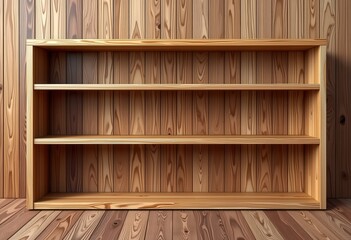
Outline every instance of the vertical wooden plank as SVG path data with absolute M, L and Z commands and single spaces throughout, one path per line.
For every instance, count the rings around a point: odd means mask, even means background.
M 67 192 L 82 192 L 82 168 L 83 164 L 82 153 L 82 146 L 67 146 L 66 149 L 67 185 Z M 67 108 L 66 117 L 67 135 L 77 135 L 82 134 L 83 117 L 82 106 L 82 92 L 69 92 L 67 95 Z M 68 0 L 67 3 L 67 33 L 66 31 L 67 38 L 82 38 L 82 0 Z M 78 53 L 67 53 L 67 83 L 74 83 L 78 84 L 82 83 L 82 54 Z
M 304 21 L 305 37 L 310 38 L 319 38 L 320 30 L 319 31 L 320 25 L 320 0 L 307 0 L 309 1 L 304 1 Z
M 35 15 L 36 17 L 35 22 L 36 26 L 35 30 L 37 39 L 46 39 L 50 38 L 50 18 L 51 20 L 50 13 L 51 13 L 50 8 L 50 0 L 38 0 L 40 1 L 36 1 L 35 8 Z
M 338 107 L 336 115 L 339 120 L 339 124 L 336 125 L 336 140 L 337 138 L 336 146 L 337 173 L 338 178 L 336 183 L 337 187 L 336 192 L 336 197 L 351 197 L 351 186 L 350 181 L 351 171 L 351 167 L 349 159 L 350 153 L 350 142 L 351 140 L 349 135 L 350 131 L 350 117 L 351 119 L 349 94 L 351 87 L 349 81 L 346 80 L 351 74 L 349 67 L 348 68 L 349 57 L 351 53 L 351 48 L 349 41 L 351 34 L 350 26 L 346 23 L 351 20 L 349 14 L 351 7 L 351 5 L 347 0 L 345 4 L 344 1 L 338 1 L 337 16 L 338 14 L 337 23 L 337 35 L 339 39 L 337 43 L 337 54 L 338 58 L 337 69 L 337 78 L 338 80 L 336 92 L 337 100 L 336 104 Z M 345 121 L 342 120 L 344 116 Z
M 161 160 L 160 155 L 161 145 L 145 145 L 146 151 L 146 191 L 149 192 L 159 192 L 161 183 L 160 174 L 161 174 L 160 169 Z M 160 91 L 146 91 L 145 96 L 146 112 L 145 125 L 146 135 L 160 135 L 161 131 L 160 95 Z M 146 38 L 157 39 L 161 38 L 161 1 L 147 1 L 146 10 Z M 158 52 L 146 52 L 146 63 L 145 72 L 146 76 L 145 81 L 147 83 L 160 83 L 161 79 L 161 54 Z
M 325 206 L 325 199 L 321 199 L 321 194 L 320 196 L 321 191 L 319 183 L 323 181 L 322 172 L 319 170 L 319 166 L 322 166 L 321 162 L 324 160 L 324 156 L 320 155 L 318 148 L 314 148 L 309 145 L 307 150 L 305 149 L 306 154 L 305 157 L 305 191 L 309 193 L 313 197 L 318 200 Z M 305 38 L 319 38 L 320 34 L 319 26 L 320 24 L 320 8 L 320 1 L 305 1 L 304 13 L 305 33 Z M 321 136 L 320 129 L 316 126 L 321 126 L 320 123 L 323 122 L 323 118 L 318 119 L 318 115 L 324 118 L 327 117 L 320 115 L 322 106 L 323 105 L 319 104 L 323 102 L 322 98 L 324 87 L 323 82 L 321 82 L 322 87 L 320 92 L 318 96 L 314 96 L 310 93 L 305 93 L 305 98 L 307 98 L 304 103 L 309 102 L 310 107 L 305 110 L 305 114 L 309 114 L 310 110 L 308 109 L 313 109 L 313 118 L 314 126 L 311 128 L 318 129 L 312 131 L 319 137 Z M 314 65 L 311 66 L 316 74 L 313 79 L 306 75 L 305 82 L 316 82 L 319 77 L 318 63 L 319 55 L 317 49 L 313 54 Z M 305 126 L 305 131 L 307 135 L 311 135 L 309 133 L 311 126 Z M 305 67 L 305 71 L 307 75 L 310 70 Z M 322 143 L 324 139 L 322 139 L 321 144 L 321 148 L 325 148 Z M 308 154 L 308 150 L 311 149 L 310 154 Z
M 192 168 L 193 160 L 192 152 L 193 146 L 191 145 L 177 145 L 177 167 L 176 172 L 177 192 L 191 192 L 193 188 L 193 183 L 192 176 L 193 172 Z M 193 92 L 189 91 L 177 91 L 177 122 L 176 120 L 177 127 L 177 135 L 190 135 L 194 132 L 192 131 L 193 111 Z M 185 39 L 192 38 L 193 34 L 193 0 L 181 0 L 177 2 L 177 38 Z M 193 71 L 193 53 L 189 52 L 177 52 L 177 83 L 183 84 L 192 83 Z
M 113 172 L 114 179 L 114 192 L 128 192 L 129 190 L 129 151 L 129 146 L 122 146 L 114 145 L 114 174 Z M 113 103 L 114 110 L 113 120 L 114 120 L 113 126 L 114 134 L 117 135 L 129 135 L 129 92 L 125 91 L 114 91 L 114 105 Z M 114 2 L 114 38 L 120 38 L 124 39 L 128 38 L 129 25 L 129 21 L 127 21 L 129 14 L 129 7 L 128 0 L 120 0 Z M 123 83 L 128 83 L 129 75 L 129 53 L 115 52 L 114 55 L 114 84 Z
M 4 134 L 3 136 L 4 128 L 4 124 L 3 126 L 4 120 L 4 71 L 4 57 L 3 53 L 4 51 L 4 47 L 3 43 L 4 41 L 4 37 L 1 37 L 0 40 L 0 116 L 1 114 L 0 121 L 0 173 L 0 198 L 4 198 L 4 169 Z M 3 28 L 4 14 L 4 4 L 2 1 L 0 4 L 0 36 L 4 36 Z
M 347 22 L 348 16 L 347 7 L 348 5 L 346 0 L 336 1 L 336 34 L 337 38 L 336 47 L 337 60 L 336 65 L 336 79 L 338 79 L 336 86 L 336 106 L 338 106 L 336 110 L 336 115 L 339 121 L 336 125 L 336 154 L 335 158 L 336 164 L 336 198 L 341 198 L 350 196 L 350 184 L 351 168 L 349 162 L 349 153 L 350 147 L 348 146 L 350 127 L 350 115 L 347 109 L 349 106 L 349 92 L 350 86 L 347 80 L 348 76 L 348 52 L 351 48 L 348 44 L 348 34 L 349 28 Z M 341 121 L 343 115 L 346 121 Z
M 130 152 L 130 192 L 145 192 L 145 147 L 142 145 L 132 145 Z M 130 94 L 130 135 L 145 135 L 145 93 L 142 91 L 132 91 Z M 145 8 L 144 1 L 140 0 L 130 2 L 129 31 L 129 37 L 133 39 L 142 39 L 145 35 Z M 131 52 L 129 62 L 130 66 L 129 71 L 130 76 L 129 83 L 145 83 L 145 52 Z
M 243 145 L 241 151 L 241 192 L 255 192 L 257 188 L 256 187 L 256 146 Z M 243 91 L 241 94 L 241 134 L 246 135 L 256 135 L 256 92 L 250 91 Z M 257 34 L 256 33 L 256 1 L 250 0 L 241 3 L 241 38 L 245 39 L 256 38 Z M 256 52 L 241 52 L 241 83 L 256 83 Z
M 287 154 L 287 145 L 277 145 L 272 147 L 272 190 L 275 192 L 287 192 L 288 187 L 287 184 L 288 169 Z M 287 110 L 288 112 L 287 92 L 283 91 L 274 91 L 272 94 L 272 134 L 279 135 L 285 135 L 288 133 Z M 273 0 L 272 11 L 272 38 L 287 38 L 288 34 L 288 20 L 287 18 L 288 4 L 286 0 Z M 272 63 L 272 83 L 288 83 L 288 57 L 286 52 L 273 52 L 272 55 L 273 62 Z
M 300 192 L 304 190 L 304 179 L 301 177 L 304 176 L 304 167 L 303 146 L 292 146 L 288 146 L 288 192 Z M 304 134 L 304 130 L 303 121 L 304 117 L 303 113 L 304 93 L 299 91 L 300 92 L 288 92 L 288 134 L 293 135 L 300 135 Z M 299 1 L 294 4 L 289 1 L 288 12 L 288 38 L 296 39 L 305 37 L 304 14 L 304 1 Z M 288 55 L 288 82 L 295 83 L 304 83 L 304 65 L 303 54 L 298 52 L 290 52 Z
M 209 192 L 223 192 L 225 187 L 224 174 L 224 146 L 214 145 L 209 145 L 209 180 Z M 209 101 L 208 118 L 209 130 L 209 135 L 213 135 L 224 134 L 224 91 L 211 91 L 208 93 Z M 224 38 L 225 34 L 224 27 L 224 18 L 225 16 L 224 1 L 209 0 L 209 38 L 219 39 Z M 211 52 L 209 55 L 209 83 L 224 84 L 224 63 L 225 57 L 224 52 Z
M 193 192 L 208 192 L 208 145 L 194 145 L 193 150 Z M 208 135 L 208 92 L 204 91 L 197 91 L 193 93 L 193 135 Z M 208 0 L 193 0 L 193 39 L 204 39 L 208 38 Z M 208 52 L 197 52 L 193 54 L 193 84 L 204 84 L 208 83 Z
M 26 61 L 26 40 L 34 37 L 34 1 L 20 1 L 20 12 L 19 16 L 20 20 L 20 37 L 19 42 L 20 50 L 20 61 L 19 68 L 20 66 L 19 97 L 20 102 L 19 119 L 20 123 L 19 130 L 19 160 L 20 176 L 24 176 L 19 178 L 19 197 L 25 198 L 26 194 L 26 140 L 27 142 L 26 133 Z M 3 73 L 3 37 L 2 37 L 0 41 L 0 72 Z M 2 16 L 0 20 L 0 36 L 3 36 L 3 10 L 3 5 L 1 5 L 0 15 Z M 0 140 L 0 165 L 3 170 L 3 140 Z M 3 195 L 3 171 L 0 171 L 0 199 Z M 0 92 L 0 113 L 3 117 L 3 94 L 1 89 Z M 0 118 L 0 132 L 3 133 L 3 118 Z M 0 74 L 0 85 L 3 86 L 3 74 Z
M 66 146 L 56 145 L 58 146 L 51 146 L 50 149 L 50 192 L 66 192 Z M 66 135 L 66 94 L 63 92 L 50 92 L 50 116 L 51 120 L 50 127 L 50 133 L 54 135 Z M 61 84 L 66 83 L 66 53 L 53 53 L 50 59 L 50 82 Z
M 259 145 L 257 148 L 257 192 L 272 192 L 272 172 L 271 145 Z M 272 132 L 272 92 L 268 91 L 259 91 L 256 93 L 257 97 L 257 135 L 270 135 Z M 272 14 L 272 1 L 257 1 L 257 38 L 272 38 L 272 27 L 273 23 Z M 256 64 L 257 83 L 272 83 L 272 52 L 258 52 L 257 55 L 257 66 Z
M 27 137 L 28 141 L 27 142 L 28 145 L 26 150 L 26 163 L 27 161 L 26 170 L 26 182 L 27 186 L 26 191 L 26 205 L 28 209 L 33 209 L 34 195 L 34 145 L 33 141 L 34 137 L 34 132 L 33 125 L 34 127 L 33 116 L 34 118 L 33 107 L 34 102 L 33 95 L 33 89 L 28 87 L 27 90 L 28 101 L 25 103 L 27 104 L 26 109 L 28 113 L 28 117 L 27 126 L 28 126 Z M 34 75 L 33 63 L 34 61 L 33 50 L 33 46 L 26 46 L 26 56 L 27 64 L 26 75 L 26 79 L 28 86 L 33 85 Z M 3 185 L 3 179 L 1 179 L 1 185 Z M 1 154 L 3 157 L 3 152 Z M 0 176 L 3 177 L 3 175 Z M 3 198 L 3 192 L 2 195 Z
M 52 192 L 66 192 L 66 146 L 50 146 L 50 190 Z M 66 94 L 63 92 L 50 92 L 50 112 L 51 120 L 50 133 L 54 135 L 62 135 L 66 134 Z M 51 1 L 51 18 L 50 22 L 51 38 L 66 38 L 66 1 L 64 0 Z M 50 82 L 60 84 L 66 83 L 66 53 L 53 53 L 50 60 L 52 61 L 50 65 Z
M 161 152 L 161 191 L 168 192 L 176 192 L 176 145 L 163 145 Z M 176 135 L 176 119 L 177 121 L 176 112 L 176 91 L 162 91 L 161 94 L 161 129 L 161 135 Z M 174 0 L 165 0 L 161 6 L 161 37 L 164 39 L 169 39 L 176 38 L 176 5 Z M 176 83 L 177 79 L 176 74 L 176 52 L 161 52 L 161 83 Z
M 87 145 L 83 147 L 83 157 L 84 161 L 83 166 L 83 192 L 98 192 L 98 147 L 95 145 Z M 83 134 L 87 134 L 94 135 L 98 134 L 98 95 L 96 91 L 85 91 L 83 94 Z M 83 4 L 83 38 L 97 38 L 98 34 L 97 30 L 98 26 L 98 5 L 97 0 L 89 1 L 89 4 Z M 83 84 L 98 84 L 98 70 L 97 66 L 98 62 L 98 58 L 97 53 L 83 53 Z
M 302 0 L 298 0 L 296 1 L 288 1 L 288 37 L 290 38 L 294 38 L 298 39 L 304 37 L 304 1 Z
M 241 179 L 240 175 L 241 161 L 240 145 L 225 145 L 225 192 L 240 192 Z M 240 134 L 241 128 L 240 120 L 241 94 L 239 91 L 225 91 L 225 134 L 231 135 Z M 230 1 L 232 0 L 226 0 L 225 5 L 225 38 L 240 38 L 241 34 L 241 26 L 240 22 L 241 14 L 241 7 L 240 0 Z M 241 61 L 240 53 L 236 52 L 225 52 L 225 83 L 234 84 L 239 84 L 241 80 L 240 71 L 241 66 L 240 61 Z
M 336 61 L 336 31 L 335 27 L 336 21 L 336 5 L 335 0 L 321 0 L 320 5 L 320 37 L 328 39 L 327 50 L 327 64 L 326 68 L 327 76 L 326 74 L 327 84 L 327 197 L 331 198 L 335 197 L 336 183 L 336 170 L 335 151 L 336 147 L 335 142 L 336 133 L 335 129 L 336 121 L 336 98 L 335 94 L 336 88 L 336 71 L 335 67 Z
M 3 105 L 4 103 L 4 127 L 3 132 L 4 146 L 3 144 L 4 152 L 4 198 L 19 198 L 19 65 L 19 15 L 19 3 L 11 1 L 4 1 L 4 26 L 3 30 L 4 42 L 4 55 L 3 60 L 4 64 L 3 68 L 4 74 L 3 80 L 4 98 Z
M 102 145 L 98 147 L 98 192 L 113 192 L 113 145 Z M 102 135 L 113 135 L 113 92 L 109 91 L 100 91 L 98 94 L 98 133 Z M 113 4 L 112 0 L 104 0 L 98 2 L 98 37 L 108 39 L 113 37 Z M 113 83 L 113 52 L 98 52 L 98 83 L 105 84 L 109 84 Z

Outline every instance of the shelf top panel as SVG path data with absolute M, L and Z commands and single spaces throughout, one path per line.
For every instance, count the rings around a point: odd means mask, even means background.
M 128 91 L 141 90 L 180 90 L 184 91 L 205 90 L 320 90 L 320 84 L 34 84 L 34 90 L 124 90 Z
M 287 51 L 306 50 L 323 45 L 326 45 L 326 40 L 322 39 L 262 39 L 258 40 L 226 39 L 201 39 L 197 40 L 193 39 L 169 39 L 165 40 L 149 39 L 145 40 L 117 39 L 57 39 L 45 40 L 27 39 L 27 46 L 32 46 L 50 50 L 81 51 Z
M 35 138 L 34 143 L 37 144 L 58 145 L 83 144 L 119 144 L 124 145 L 147 144 L 160 144 L 164 145 L 169 144 L 239 144 L 300 144 L 298 145 L 307 144 L 320 144 L 320 139 L 318 138 L 307 136 L 283 135 L 234 135 L 190 135 L 186 136 L 182 135 L 172 135 L 174 136 L 164 135 L 139 136 L 131 135 L 127 136 L 111 135 L 76 135 L 72 136 L 51 136 L 39 138 Z

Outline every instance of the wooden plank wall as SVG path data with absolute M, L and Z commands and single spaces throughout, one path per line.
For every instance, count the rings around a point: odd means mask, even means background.
M 351 12 L 351 3 L 346 0 L 313 0 L 305 1 L 273 0 L 262 3 L 258 0 L 227 0 L 223 1 L 205 0 L 169 0 L 165 1 L 95 0 L 87 4 L 81 0 L 31 0 L 17 1 L 3 0 L 0 6 L 0 129 L 0 198 L 25 197 L 25 170 L 26 118 L 24 109 L 25 103 L 25 38 L 110 38 L 319 38 L 328 38 L 327 53 L 328 107 L 327 163 L 328 197 L 351 197 L 350 130 L 351 108 L 349 102 L 350 84 L 347 80 L 351 73 L 351 48 L 348 43 L 350 38 L 351 28 L 347 23 Z M 135 191 L 146 190 L 158 191 L 165 189 L 172 191 L 224 191 L 212 183 L 224 181 L 218 173 L 225 170 L 224 178 L 236 179 L 230 184 L 225 184 L 225 191 L 269 190 L 288 191 L 288 182 L 284 180 L 287 164 L 291 165 L 291 161 L 281 161 L 284 150 L 267 146 L 257 147 L 255 151 L 248 151 L 247 147 L 220 149 L 219 164 L 213 167 L 213 153 L 218 151 L 207 146 L 194 147 L 192 156 L 186 146 L 178 146 L 175 150 L 158 146 L 138 147 L 107 150 L 105 145 L 98 148 L 89 148 L 89 157 L 82 155 L 82 149 L 55 149 L 61 155 L 73 160 L 66 163 L 58 158 L 57 165 L 67 182 L 50 186 L 58 191 L 72 190 L 77 191 L 124 191 L 128 189 Z M 160 102 L 160 92 L 132 93 L 128 96 L 119 93 L 107 94 L 61 96 L 64 101 L 79 101 L 76 105 L 65 110 L 65 104 L 61 104 L 61 111 L 71 113 L 58 119 L 56 127 L 60 133 L 75 131 L 112 134 L 124 133 L 153 134 L 163 133 L 176 134 L 227 133 L 233 134 L 248 130 L 250 134 L 288 133 L 298 131 L 288 127 L 289 116 L 288 107 L 291 100 L 300 96 L 291 96 L 285 100 L 282 109 L 272 110 L 268 105 L 276 99 L 283 100 L 282 96 L 268 93 L 250 97 L 237 95 L 231 92 L 222 95 L 218 93 L 216 102 L 208 102 L 208 92 L 200 92 L 191 97 L 183 93 L 164 93 L 166 101 Z M 243 53 L 244 62 L 235 52 L 215 57 L 220 60 L 213 62 L 211 54 L 203 53 L 161 54 L 136 54 L 128 56 L 129 62 L 122 61 L 126 56 L 101 53 L 66 56 L 59 56 L 56 63 L 62 63 L 57 80 L 68 81 L 100 82 L 146 81 L 159 82 L 161 77 L 173 82 L 201 82 L 214 81 L 212 75 L 223 76 L 225 82 L 238 82 L 245 80 L 266 81 L 262 76 L 272 76 L 272 82 L 287 82 L 287 62 L 295 56 L 286 57 L 283 52 L 266 56 Z M 129 121 L 124 112 L 120 112 L 120 105 L 137 107 L 147 114 L 135 117 L 128 109 L 129 116 L 136 121 Z M 250 126 L 246 126 L 246 116 L 241 107 L 251 104 L 249 110 L 255 114 Z M 99 118 L 88 122 L 84 121 L 84 116 L 98 111 L 105 113 Z M 70 76 L 70 62 L 82 70 L 77 76 Z M 178 117 L 176 122 L 160 121 L 160 114 Z M 73 121 L 82 121 L 82 129 L 67 127 L 66 123 Z M 242 73 L 240 62 L 256 70 Z M 242 165 L 240 160 L 243 156 L 250 159 L 250 166 Z M 163 187 L 154 184 L 165 177 L 168 181 Z M 256 178 L 243 182 L 243 169 L 246 175 Z M 215 128 L 220 121 L 224 121 L 225 129 Z M 93 107 L 85 99 L 97 98 Z M 193 68 L 178 63 L 185 61 L 193 64 Z M 148 178 L 144 172 L 154 172 L 153 178 Z M 262 118 L 268 111 L 272 112 L 271 118 Z M 138 127 L 138 118 L 147 123 Z M 255 74 L 253 78 L 242 78 L 246 74 Z M 151 105 L 157 112 L 148 114 Z M 186 118 L 204 120 L 187 122 Z M 176 106 L 171 112 L 167 106 Z M 292 164 L 299 170 L 301 164 Z M 277 121 L 281 118 L 285 119 L 278 125 Z M 185 107 L 181 102 L 191 103 Z M 120 159 L 131 159 L 130 163 Z M 225 62 L 223 70 L 220 61 Z M 223 81 L 221 76 L 215 81 Z M 210 180 L 202 177 L 210 175 Z M 300 184 L 295 182 L 293 189 Z M 127 171 L 129 176 L 121 175 Z M 126 157 L 117 158 L 118 154 Z M 113 166 L 112 173 L 108 166 Z

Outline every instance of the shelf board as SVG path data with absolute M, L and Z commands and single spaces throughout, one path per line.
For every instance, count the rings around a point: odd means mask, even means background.
M 326 45 L 326 40 L 316 39 L 296 39 L 290 40 L 284 39 L 274 40 L 270 39 L 252 40 L 226 39 L 208 39 L 204 40 L 188 39 L 175 39 L 159 40 L 155 39 L 151 40 L 135 40 L 97 39 L 67 39 L 41 40 L 35 39 L 37 40 L 27 40 L 27 46 L 32 46 L 50 50 L 79 51 L 266 51 L 264 50 L 271 51 L 307 50 L 322 45 Z
M 235 136 L 231 135 L 191 135 L 187 136 L 181 135 L 168 136 L 152 135 L 137 136 L 133 135 L 127 136 L 101 135 L 76 135 L 72 136 L 51 136 L 39 138 L 35 138 L 34 144 L 44 144 L 48 145 L 53 144 L 57 145 L 58 144 L 212 144 L 284 144 L 320 144 L 320 139 L 318 138 L 307 136 L 267 135 L 239 135 Z
M 52 193 L 45 196 L 38 201 L 34 202 L 34 209 L 205 209 L 209 208 L 222 209 L 313 209 L 320 209 L 320 203 L 305 193 L 184 193 L 178 192 L 176 193 L 61 193 Z
M 320 84 L 34 84 L 34 90 L 129 90 L 127 91 L 134 90 L 191 90 L 189 91 L 198 90 L 320 90 Z

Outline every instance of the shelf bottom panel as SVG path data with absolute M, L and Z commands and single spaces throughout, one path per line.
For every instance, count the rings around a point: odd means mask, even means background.
M 50 193 L 38 201 L 34 202 L 34 209 L 320 209 L 320 203 L 305 193 Z

